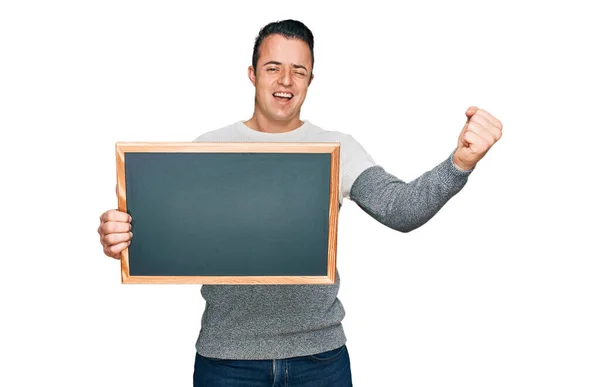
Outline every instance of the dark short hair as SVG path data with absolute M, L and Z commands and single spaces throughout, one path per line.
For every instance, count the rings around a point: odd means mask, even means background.
M 307 43 L 309 47 L 311 56 L 311 68 L 314 67 L 314 54 L 313 50 L 314 44 L 314 40 L 312 32 L 306 25 L 299 21 L 290 19 L 269 23 L 260 30 L 258 35 L 255 40 L 252 59 L 252 65 L 255 72 L 259 56 L 259 49 L 264 39 L 268 36 L 274 34 L 279 34 L 291 39 L 299 39 Z

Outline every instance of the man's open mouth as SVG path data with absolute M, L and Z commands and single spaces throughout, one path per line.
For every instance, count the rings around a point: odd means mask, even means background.
M 293 98 L 293 94 L 292 93 L 284 92 L 276 92 L 272 95 L 277 99 L 283 101 L 288 101 L 292 99 Z

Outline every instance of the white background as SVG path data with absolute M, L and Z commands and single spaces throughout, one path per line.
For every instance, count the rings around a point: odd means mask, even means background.
M 352 202 L 346 200 L 340 214 L 338 263 L 342 279 L 340 297 L 347 313 L 344 322 L 355 386 L 600 386 L 600 256 L 597 243 L 599 207 L 598 175 L 599 105 L 598 12 L 581 2 L 407 2 L 393 5 L 371 0 L 354 6 L 345 2 L 256 2 L 120 1 L 2 1 L 0 8 L 0 101 L 2 214 L 1 255 L 0 386 L 191 386 L 195 342 L 204 305 L 197 285 L 121 285 L 119 263 L 103 255 L 96 230 L 101 212 L 116 207 L 114 142 L 121 141 L 191 141 L 200 134 L 252 116 L 254 90 L 247 76 L 254 37 L 267 22 L 288 18 L 303 20 L 315 34 L 315 75 L 301 116 L 328 130 L 337 130 L 352 134 L 385 169 L 408 182 L 435 166 L 453 151 L 469 105 L 483 107 L 504 122 L 504 136 L 475 169 L 466 187 L 426 225 L 405 235 L 377 223 Z

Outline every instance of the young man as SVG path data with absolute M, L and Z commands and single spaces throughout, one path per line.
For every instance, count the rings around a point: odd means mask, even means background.
M 459 136 L 457 148 L 441 163 L 412 182 L 406 183 L 388 173 L 348 134 L 324 130 L 308 121 L 300 121 L 300 111 L 313 77 L 313 37 L 311 31 L 299 21 L 287 20 L 266 25 L 260 32 L 255 43 L 252 64 L 248 69 L 248 75 L 256 90 L 254 115 L 246 122 L 238 121 L 229 126 L 203 134 L 195 141 L 214 142 L 332 142 L 341 142 L 340 177 L 340 207 L 344 197 L 353 200 L 366 212 L 384 225 L 403 232 L 408 232 L 422 225 L 434 216 L 448 200 L 462 189 L 475 166 L 502 134 L 502 123 L 485 111 L 471 106 L 466 112 L 467 122 Z M 194 386 L 311 386 L 346 387 L 352 385 L 349 356 L 345 345 L 346 339 L 341 322 L 345 313 L 338 296 L 340 274 L 336 272 L 336 283 L 331 285 L 205 285 L 200 289 L 206 305 L 196 346 L 197 350 L 194 377 Z M 129 214 L 110 209 L 102 215 L 99 231 L 106 256 L 118 258 L 131 239 Z

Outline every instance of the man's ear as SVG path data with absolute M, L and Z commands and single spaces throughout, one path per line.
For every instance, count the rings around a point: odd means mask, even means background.
M 256 74 L 255 74 L 253 66 L 249 66 L 248 69 L 248 76 L 253 85 L 256 86 Z
M 309 85 L 309 87 L 312 82 L 314 78 L 314 75 L 311 71 L 311 74 L 308 85 Z

